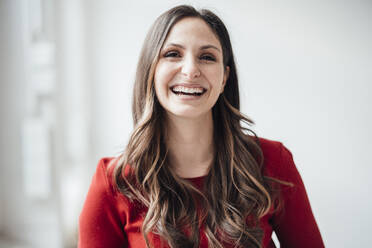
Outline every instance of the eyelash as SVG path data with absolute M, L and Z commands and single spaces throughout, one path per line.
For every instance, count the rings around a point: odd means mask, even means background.
M 216 61 L 215 57 L 209 54 L 203 54 L 200 58 L 210 61 Z
M 170 52 L 166 52 L 163 56 L 166 58 L 176 58 L 181 57 L 180 53 L 177 51 L 168 51 Z M 216 59 L 213 55 L 209 54 L 202 54 L 199 58 L 202 60 L 212 61 L 216 61 Z
M 180 54 L 176 51 L 168 51 L 170 52 L 166 52 L 164 55 L 164 57 L 180 57 Z

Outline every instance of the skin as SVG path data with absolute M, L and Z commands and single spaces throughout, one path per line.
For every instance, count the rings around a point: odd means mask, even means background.
M 167 136 L 166 140 L 169 151 L 170 163 L 175 171 L 180 177 L 187 178 L 202 176 L 207 174 L 214 157 L 212 108 L 223 91 L 229 72 L 229 68 L 223 66 L 223 59 L 222 48 L 218 39 L 208 25 L 203 20 L 193 17 L 189 17 L 181 20 L 173 26 L 160 52 L 160 57 L 156 67 L 154 79 L 156 95 L 161 105 L 166 111 Z M 172 87 L 181 85 L 190 88 L 202 88 L 205 93 L 201 96 L 195 96 L 177 95 L 173 93 Z

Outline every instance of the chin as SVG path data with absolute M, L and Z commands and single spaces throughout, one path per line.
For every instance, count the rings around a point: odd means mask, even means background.
M 193 119 L 197 119 L 204 118 L 211 114 L 212 113 L 211 110 L 207 111 L 195 111 L 195 109 L 184 109 L 182 110 L 176 110 L 170 111 L 172 110 L 167 110 L 167 115 L 172 116 L 178 118 Z

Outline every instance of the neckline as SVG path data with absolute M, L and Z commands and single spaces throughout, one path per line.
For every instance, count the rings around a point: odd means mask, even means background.
M 207 177 L 207 175 L 201 175 L 203 176 L 191 177 L 184 177 L 186 178 L 182 177 L 182 179 L 189 180 L 198 180 L 203 179 Z
M 183 178 L 183 179 L 188 181 L 190 182 L 195 186 L 200 189 L 204 183 L 207 176 L 208 175 L 204 175 L 202 176 L 195 177 Z

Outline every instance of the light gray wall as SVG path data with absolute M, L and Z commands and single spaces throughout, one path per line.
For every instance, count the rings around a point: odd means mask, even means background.
M 0 99 L 1 120 L 0 133 L 0 198 L 1 202 L 0 213 L 0 228 L 1 233 L 0 244 L 3 237 L 31 247 L 60 247 L 59 226 L 54 196 L 47 199 L 33 199 L 27 195 L 24 182 L 25 170 L 23 158 L 24 150 L 22 146 L 22 131 L 24 120 L 28 117 L 26 113 L 28 89 L 27 66 L 26 51 L 25 47 L 27 26 L 25 12 L 29 3 L 25 0 L 15 0 L 13 1 L 0 1 Z M 38 147 L 38 140 L 34 140 L 34 147 Z
M 0 68 L 0 92 L 1 126 L 0 124 L 1 136 L 0 140 L 1 144 L 0 166 L 1 170 L 0 176 L 1 192 L 0 226 L 2 232 L 8 232 L 15 229 L 15 221 L 19 222 L 25 212 L 21 209 L 17 212 L 11 212 L 14 208 L 22 204 L 16 196 L 22 189 L 20 177 L 21 173 L 21 160 L 20 151 L 21 141 L 20 128 L 22 116 L 24 112 L 24 107 L 22 104 L 22 99 L 24 95 L 23 86 L 24 77 L 23 70 L 22 36 L 21 29 L 21 20 L 17 19 L 17 10 L 21 7 L 19 2 L 13 1 L 1 1 L 0 4 Z
M 4 186 L 5 186 L 3 178 L 4 178 L 5 159 L 3 155 L 3 151 L 5 146 L 5 126 L 6 124 L 4 119 L 2 117 L 0 128 L 0 142 L 1 147 L 0 154 L 0 197 L 0 234 L 3 230 L 3 219 L 4 211 L 3 207 L 4 203 Z M 1 116 L 8 111 L 5 106 L 6 106 L 6 100 L 5 96 L 6 96 L 4 88 L 5 88 L 5 83 L 4 81 L 6 77 L 5 60 L 1 58 L 0 63 L 0 85 L 1 89 L 0 94 L 0 112 Z M 0 31 L 3 31 L 9 24 L 9 17 L 7 14 L 8 4 L 4 1 L 0 1 Z M 9 45 L 5 37 L 0 35 L 0 55 L 4 55 L 5 51 L 8 49 Z

